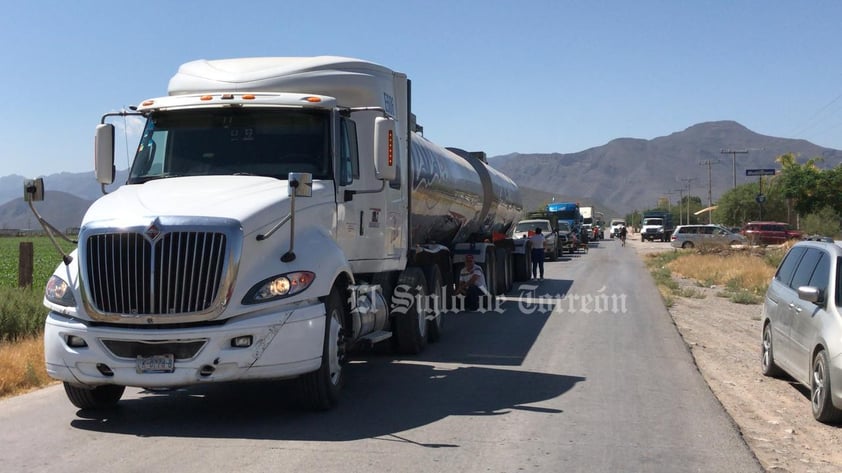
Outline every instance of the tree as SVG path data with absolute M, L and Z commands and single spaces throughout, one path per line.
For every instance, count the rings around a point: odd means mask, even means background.
M 773 181 L 775 187 L 779 188 L 784 198 L 790 199 L 798 215 L 805 215 L 816 212 L 827 205 L 831 206 L 832 202 L 826 202 L 830 189 L 824 189 L 823 186 L 827 185 L 829 180 L 826 176 L 822 176 L 822 171 L 816 165 L 822 158 L 812 158 L 802 165 L 798 163 L 794 154 L 788 153 L 778 157 L 776 161 L 782 165 L 782 172 Z
M 760 206 L 755 200 L 760 191 L 760 185 L 759 181 L 755 183 L 747 183 L 727 191 L 720 197 L 717 203 L 717 208 L 714 212 L 714 221 L 729 226 L 742 226 L 745 222 L 761 219 Z M 780 190 L 764 180 L 763 188 L 766 199 L 762 208 L 762 219 L 788 222 L 787 204 Z

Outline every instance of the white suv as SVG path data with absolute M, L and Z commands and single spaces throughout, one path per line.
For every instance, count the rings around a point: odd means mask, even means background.
M 532 219 L 528 220 L 522 220 L 517 223 L 514 231 L 513 238 L 528 238 L 537 228 L 541 228 L 545 241 L 544 245 L 545 251 L 545 256 L 548 256 L 553 262 L 557 259 L 560 253 L 557 234 L 551 227 L 550 221 L 545 219 Z
M 781 262 L 767 290 L 762 312 L 761 370 L 765 376 L 780 376 L 784 371 L 798 382 L 809 388 L 813 416 L 823 423 L 837 423 L 842 421 L 842 271 L 842 246 L 828 238 L 817 241 L 802 241 L 792 247 Z

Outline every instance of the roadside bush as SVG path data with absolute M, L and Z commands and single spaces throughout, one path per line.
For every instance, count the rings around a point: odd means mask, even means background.
M 0 342 L 15 341 L 28 337 L 36 336 L 42 332 L 44 322 L 47 310 L 42 304 L 43 292 L 42 288 L 17 288 L 13 289 L 0 286 Z
M 801 228 L 805 235 L 812 235 L 827 236 L 835 238 L 840 235 L 840 216 L 830 207 L 825 207 L 818 212 L 808 215 L 801 220 Z

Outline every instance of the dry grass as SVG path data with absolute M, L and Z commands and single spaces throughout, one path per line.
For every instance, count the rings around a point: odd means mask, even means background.
M 762 258 L 747 254 L 712 255 L 688 254 L 666 264 L 673 273 L 698 281 L 705 286 L 737 286 L 754 293 L 764 293 L 775 272 L 775 268 L 771 266 Z
M 19 394 L 38 387 L 44 386 L 53 382 L 48 376 L 45 369 L 43 342 L 43 335 L 12 342 L 0 342 L 0 398 Z

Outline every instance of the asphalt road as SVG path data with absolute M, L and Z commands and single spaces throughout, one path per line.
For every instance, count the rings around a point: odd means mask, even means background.
M 762 469 L 699 374 L 635 249 L 607 239 L 584 253 L 547 263 L 544 282 L 523 284 L 501 300 L 502 312 L 453 314 L 448 318 L 444 338 L 417 357 L 401 359 L 385 352 L 360 355 L 347 367 L 348 381 L 341 405 L 324 414 L 301 410 L 288 392 L 289 383 L 257 383 L 153 393 L 129 389 L 115 412 L 96 415 L 73 408 L 59 385 L 0 402 L 0 469 L 10 472 L 242 472 L 335 472 L 414 471 L 503 472 L 526 471 L 571 472 L 754 472 Z

